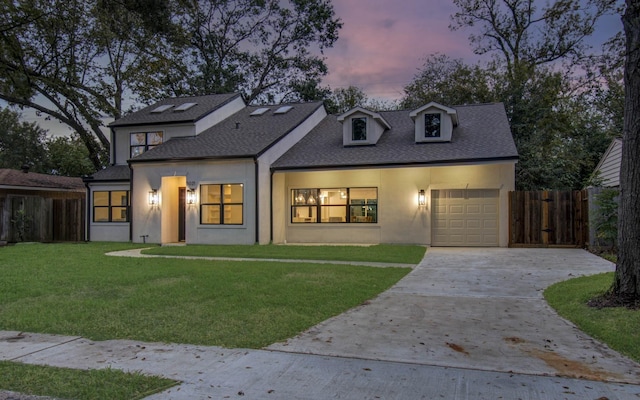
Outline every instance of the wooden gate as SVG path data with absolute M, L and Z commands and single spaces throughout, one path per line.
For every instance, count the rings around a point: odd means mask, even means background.
M 589 240 L 588 219 L 588 197 L 587 190 L 581 191 L 522 191 L 509 193 L 510 218 L 509 247 L 583 247 L 587 245 Z

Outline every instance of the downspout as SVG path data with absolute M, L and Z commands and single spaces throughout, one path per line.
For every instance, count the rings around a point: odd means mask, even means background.
M 270 171 L 270 197 L 269 201 L 270 205 L 270 243 L 273 243 L 273 232 L 274 234 L 273 217 L 273 177 L 274 173 L 272 169 Z
M 257 155 L 255 158 L 254 156 L 255 174 L 255 231 L 255 243 L 259 245 L 259 186 L 259 167 Z
M 92 176 L 87 176 L 89 177 L 83 178 L 84 184 L 86 188 L 86 198 L 85 202 L 86 206 L 86 210 L 85 232 L 85 241 L 90 243 L 90 236 L 91 228 L 90 230 L 91 218 L 91 192 L 89 184 L 86 179 L 92 179 Z
M 111 165 L 116 165 L 117 159 L 116 160 L 117 155 L 115 150 L 116 148 L 116 137 L 115 132 L 113 128 L 110 128 L 111 137 L 110 148 L 110 156 L 113 155 L 113 160 L 109 160 L 111 161 Z
M 132 242 L 133 232 L 133 207 L 132 205 L 134 204 L 133 199 L 133 170 L 131 166 L 131 164 L 129 164 L 130 173 L 130 177 L 129 204 L 128 206 L 129 210 L 129 241 Z

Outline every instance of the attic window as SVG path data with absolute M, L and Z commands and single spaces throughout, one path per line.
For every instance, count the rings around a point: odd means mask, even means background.
M 268 111 L 269 111 L 269 108 L 259 108 L 255 110 L 249 115 L 254 116 L 260 116 L 264 114 Z
M 429 138 L 430 137 L 441 137 L 441 117 L 440 113 L 427 113 L 424 115 L 425 127 L 425 137 Z
M 171 104 L 164 104 L 166 105 L 162 105 L 152 110 L 151 113 L 161 113 L 173 107 L 175 105 Z
M 197 103 L 187 102 L 189 103 L 185 103 L 177 107 L 173 110 L 174 112 L 179 111 L 185 111 L 197 105 Z
M 283 106 L 279 108 L 273 113 L 276 114 L 284 114 L 290 111 L 293 107 L 294 106 Z
M 357 118 L 352 118 L 351 122 L 352 124 L 352 141 L 363 141 L 367 140 L 367 117 L 359 117 Z

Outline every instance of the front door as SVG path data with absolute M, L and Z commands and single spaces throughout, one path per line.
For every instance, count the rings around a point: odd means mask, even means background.
M 178 216 L 178 239 L 181 243 L 185 241 L 185 221 L 186 199 L 186 187 L 179 187 L 179 194 L 178 199 L 179 197 Z

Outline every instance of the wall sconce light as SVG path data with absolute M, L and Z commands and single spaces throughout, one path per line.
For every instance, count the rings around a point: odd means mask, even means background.
M 152 189 L 148 194 L 148 201 L 150 206 L 154 206 L 158 205 L 158 193 L 156 189 Z
M 421 207 L 422 206 L 426 205 L 426 198 L 425 191 L 424 189 L 420 189 L 418 193 L 418 203 Z
M 188 188 L 186 197 L 187 201 L 187 204 L 191 205 L 195 204 L 196 199 L 196 195 L 195 190 L 191 189 L 189 189 Z

